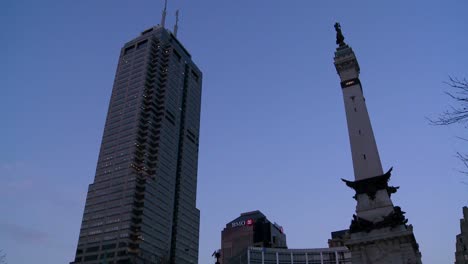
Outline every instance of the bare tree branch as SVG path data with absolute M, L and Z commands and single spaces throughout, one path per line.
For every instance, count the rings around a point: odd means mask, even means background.
M 467 138 L 459 137 L 461 136 L 457 136 L 455 137 L 461 140 L 466 141 L 468 142 L 468 139 Z
M 460 124 L 467 128 L 468 128 L 468 82 L 467 78 L 461 79 L 449 76 L 449 81 L 444 83 L 449 87 L 449 90 L 444 93 L 449 96 L 454 105 L 450 105 L 448 110 L 446 110 L 435 119 L 427 118 L 429 120 L 429 124 L 434 125 L 445 125 Z M 468 155 L 460 152 L 456 152 L 456 156 L 463 164 L 467 169 L 459 172 L 468 176 Z M 456 137 L 459 139 L 464 141 L 468 141 L 465 137 Z M 464 182 L 464 184 L 468 184 Z
M 468 156 L 467 154 L 463 154 L 459 152 L 457 152 L 456 155 L 459 160 L 462 161 L 462 162 L 465 166 L 466 167 L 468 168 Z M 468 171 L 463 172 L 468 175 Z
M 444 83 L 449 86 L 450 91 L 446 91 L 445 94 L 449 96 L 455 103 L 455 106 L 451 105 L 448 110 L 444 111 L 441 115 L 434 119 L 429 118 L 429 123 L 432 125 L 442 125 L 461 124 L 466 126 L 468 123 L 468 80 L 466 79 L 461 80 L 453 77 L 449 77 L 449 81 Z

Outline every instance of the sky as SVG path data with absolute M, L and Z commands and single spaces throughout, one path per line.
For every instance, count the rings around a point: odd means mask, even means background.
M 468 179 L 457 171 L 464 168 L 455 157 L 455 152 L 467 150 L 467 145 L 456 136 L 466 136 L 467 130 L 461 126 L 439 127 L 429 125 L 427 118 L 435 117 L 449 107 L 450 101 L 444 93 L 449 76 L 468 78 L 467 1 L 381 1 L 239 0 L 235 1 L 201 0 L 197 1 L 169 0 L 167 27 L 173 27 L 175 10 L 181 8 L 178 37 L 203 72 L 203 85 L 197 203 L 201 213 L 199 264 L 215 263 L 210 254 L 220 247 L 221 229 L 242 212 L 260 210 L 271 220 L 284 226 L 289 248 L 327 247 L 330 232 L 348 228 L 356 206 L 352 191 L 340 179 L 354 179 L 341 87 L 333 63 L 335 44 L 334 22 L 339 21 L 347 42 L 355 52 L 361 68 L 361 80 L 384 170 L 394 167 L 390 184 L 402 187 L 392 197 L 394 204 L 401 207 L 412 225 L 425 264 L 453 263 L 455 246 L 463 206 L 468 205 Z M 73 261 L 88 185 L 92 183 L 120 48 L 144 30 L 160 22 L 162 0 L 118 0 L 42 1 L 6 0 L 0 2 L 0 54 L 3 61 L 0 65 L 0 121 L 0 250 L 6 253 L 8 264 L 35 263 L 59 264 Z

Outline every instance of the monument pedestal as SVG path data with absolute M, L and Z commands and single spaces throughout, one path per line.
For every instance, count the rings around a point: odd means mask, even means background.
M 356 191 L 355 199 L 357 200 L 356 215 L 353 215 L 353 219 L 350 226 L 349 236 L 345 243 L 351 252 L 353 264 L 421 264 L 421 254 L 413 232 L 412 226 L 407 224 L 408 220 L 404 217 L 404 213 L 399 206 L 393 206 L 391 199 L 391 194 L 395 193 L 399 187 L 388 186 L 391 175 L 391 169 L 383 175 L 356 181 L 349 181 L 343 180 L 347 185 Z
M 369 232 L 365 232 L 351 233 L 349 240 L 345 241 L 345 245 L 351 251 L 353 264 L 421 264 L 421 255 L 412 230 L 412 226 L 401 225 L 393 228 L 388 227 L 380 229 L 376 229 Z

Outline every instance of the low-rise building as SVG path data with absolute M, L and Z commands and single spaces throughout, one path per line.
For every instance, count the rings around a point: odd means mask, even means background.
M 264 214 L 257 210 L 255 211 L 243 213 L 238 217 L 227 224 L 221 234 L 221 255 L 222 263 L 228 263 L 230 258 L 237 255 L 249 247 L 281 248 L 287 248 L 286 240 L 286 236 L 283 231 L 283 228 L 277 224 L 269 221 Z
M 325 248 L 303 249 L 292 249 L 270 248 L 249 247 L 240 254 L 232 258 L 225 264 L 351 264 L 351 254 L 346 247 Z
M 328 244 L 330 248 L 335 247 L 343 247 L 345 246 L 345 242 L 349 235 L 349 229 L 345 229 L 347 230 L 343 230 L 331 232 L 331 239 L 328 240 Z

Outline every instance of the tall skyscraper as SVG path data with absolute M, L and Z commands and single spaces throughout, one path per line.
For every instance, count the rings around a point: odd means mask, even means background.
M 407 221 L 401 208 L 392 204 L 391 195 L 397 191 L 398 187 L 388 186 L 391 170 L 384 174 L 366 105 L 361 84 L 359 79 L 360 69 L 357 59 L 352 49 L 345 43 L 340 24 L 336 22 L 337 40 L 338 48 L 336 49 L 334 61 L 337 72 L 341 80 L 341 86 L 343 93 L 354 172 L 355 181 L 345 181 L 348 186 L 354 189 L 356 193 L 354 197 L 357 202 L 356 211 L 350 226 L 350 235 L 344 243 L 352 251 L 352 264 L 376 263 L 421 264 L 421 255 L 411 226 L 407 225 Z
M 196 206 L 197 174 L 202 77 L 201 72 L 191 59 L 191 55 L 177 39 L 175 35 L 163 27 L 165 16 L 164 10 L 161 26 L 156 26 L 143 31 L 141 35 L 125 44 L 121 50 L 101 145 L 94 182 L 89 186 L 74 263 L 145 263 L 150 264 L 169 263 L 173 264 L 198 263 L 199 218 L 200 213 Z

